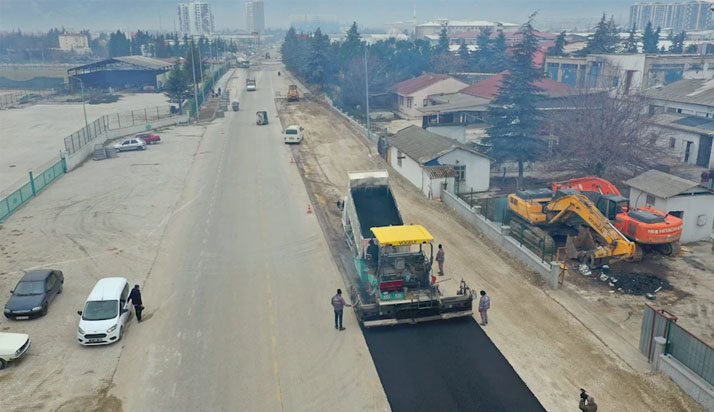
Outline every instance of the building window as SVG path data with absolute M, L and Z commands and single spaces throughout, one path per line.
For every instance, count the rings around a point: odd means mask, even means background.
M 423 99 L 423 107 L 429 106 L 428 105 L 428 99 Z
M 647 194 L 646 199 L 646 204 L 649 206 L 654 206 L 655 202 L 655 196 L 651 194 Z
M 676 139 L 674 138 L 670 138 L 669 144 L 669 148 L 672 149 L 674 149 L 676 145 Z
M 404 158 L 403 153 L 399 150 L 397 150 L 397 165 L 401 167 L 402 165 L 402 159 Z
M 413 97 L 408 97 L 407 100 L 407 107 L 412 108 L 413 102 Z
M 457 174 L 456 179 L 462 182 L 465 181 L 465 174 L 466 166 L 464 165 L 455 165 L 453 167 Z

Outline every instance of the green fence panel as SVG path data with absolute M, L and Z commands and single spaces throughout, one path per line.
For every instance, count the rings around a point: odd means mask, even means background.
M 710 384 L 714 385 L 714 349 L 675 323 L 671 323 L 670 327 L 668 343 L 666 352 L 690 369 Z
M 33 191 L 33 183 L 35 187 L 34 189 L 36 194 L 58 178 L 65 172 L 62 158 L 59 161 L 49 167 L 44 171 L 34 177 L 33 182 L 28 181 L 21 187 L 4 198 L 0 199 L 0 221 L 6 218 L 17 209 L 30 200 L 34 196 Z

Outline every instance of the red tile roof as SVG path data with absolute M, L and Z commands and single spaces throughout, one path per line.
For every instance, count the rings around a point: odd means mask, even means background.
M 491 99 L 495 98 L 501 85 L 503 77 L 506 72 L 502 72 L 483 80 L 460 91 L 462 93 L 484 98 Z M 540 88 L 550 97 L 557 97 L 569 94 L 574 89 L 569 85 L 544 78 L 536 82 L 535 85 Z
M 440 81 L 448 79 L 450 76 L 443 74 L 438 74 L 429 73 L 407 80 L 403 81 L 392 86 L 392 90 L 401 95 L 409 95 L 432 85 Z

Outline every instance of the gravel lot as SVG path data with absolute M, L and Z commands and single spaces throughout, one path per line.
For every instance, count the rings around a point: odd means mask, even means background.
M 2 125 L 2 136 L 3 148 L 0 152 L 0 193 L 19 180 L 27 178 L 28 171 L 38 167 L 53 159 L 58 160 L 59 151 L 64 149 L 63 139 L 84 126 L 84 117 L 82 103 L 68 103 L 54 104 L 48 103 L 29 106 L 17 109 L 0 110 L 0 125 Z M 90 123 L 103 115 L 164 105 L 168 105 L 167 97 L 163 94 L 147 93 L 121 95 L 118 102 L 96 105 L 86 104 L 87 119 Z
M 64 292 L 53 303 L 46 317 L 29 321 L 10 321 L 4 318 L 0 319 L 0 331 L 29 333 L 33 341 L 32 349 L 26 358 L 0 372 L 0 383 L 3 395 L 0 399 L 0 411 L 58 410 L 62 411 L 115 410 L 117 405 L 103 397 L 111 381 L 123 344 L 85 348 L 76 343 L 77 314 L 96 281 L 101 277 L 124 276 L 132 283 L 142 284 L 153 264 L 160 240 L 172 212 L 178 207 L 187 174 L 205 130 L 204 126 L 188 126 L 161 130 L 162 143 L 141 152 L 123 152 L 118 158 L 99 161 L 89 161 L 76 170 L 60 179 L 35 199 L 12 215 L 0 228 L 0 255 L 4 264 L 0 268 L 0 294 L 6 297 L 25 270 L 36 268 L 58 268 L 65 274 Z M 132 339 L 133 320 L 123 339 Z M 96 405 L 100 398 L 105 404 Z M 152 316 L 149 309 L 144 316 Z

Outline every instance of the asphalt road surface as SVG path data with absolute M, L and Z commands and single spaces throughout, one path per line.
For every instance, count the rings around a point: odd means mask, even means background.
M 387 328 L 365 329 L 364 334 L 392 409 L 396 412 L 407 411 L 490 411 L 523 411 L 536 412 L 545 410 L 510 365 L 473 318 Z
M 266 68 L 251 75 L 257 79 L 257 92 L 244 92 L 244 73 L 228 85 L 240 98 L 240 112 L 226 112 L 226 118 L 212 123 L 202 140 L 186 182 L 183 197 L 171 216 L 156 261 L 144 286 L 145 322 L 133 323 L 125 335 L 125 344 L 110 394 L 119 398 L 125 411 L 260 411 L 389 410 L 389 406 L 359 327 L 350 313 L 345 316 L 346 331 L 334 330 L 330 299 L 338 287 L 344 287 L 314 214 L 307 214 L 308 197 L 298 172 L 282 139 L 282 128 L 276 114 L 273 83 L 282 89 L 276 69 Z M 256 110 L 268 110 L 270 125 L 256 126 Z

